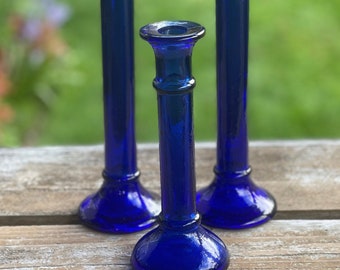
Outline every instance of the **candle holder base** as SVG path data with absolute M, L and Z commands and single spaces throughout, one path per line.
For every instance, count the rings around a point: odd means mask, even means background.
M 222 179 L 217 175 L 214 180 L 209 186 L 198 191 L 197 196 L 197 208 L 202 217 L 202 223 L 207 226 L 226 229 L 242 229 L 254 227 L 262 224 L 272 219 L 276 212 L 276 203 L 274 197 L 264 189 L 256 186 L 249 176 L 250 175 L 246 175 L 237 179 Z
M 154 225 L 160 212 L 160 206 L 154 199 L 152 195 L 143 188 L 139 181 L 139 173 L 138 175 L 130 179 L 120 181 L 109 179 L 104 175 L 105 180 L 101 188 L 95 193 L 89 196 L 80 204 L 79 211 L 79 217 L 84 225 L 99 231 L 109 233 L 131 233 L 145 229 Z
M 224 244 L 215 234 L 201 226 L 198 221 L 183 227 L 170 228 L 166 225 L 161 223 L 161 225 L 148 233 L 139 240 L 134 249 L 132 254 L 131 261 L 134 270 L 171 270 L 175 269 L 186 270 L 226 270 L 229 264 L 229 255 Z

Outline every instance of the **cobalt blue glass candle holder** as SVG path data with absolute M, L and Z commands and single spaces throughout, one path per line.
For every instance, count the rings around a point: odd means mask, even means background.
M 161 192 L 162 211 L 159 219 L 160 225 L 141 238 L 134 248 L 131 259 L 134 270 L 171 270 L 175 269 L 188 270 L 201 270 L 226 269 L 228 265 L 228 253 L 223 242 L 214 234 L 200 225 L 200 219 L 196 210 L 195 195 L 194 146 L 194 139 L 192 115 L 193 90 L 195 81 L 191 74 L 191 55 L 193 47 L 196 41 L 203 36 L 205 31 L 203 27 L 193 22 L 177 21 L 165 21 L 144 26 L 140 31 L 141 37 L 150 43 L 155 53 L 156 61 L 156 77 L 152 83 L 157 91 L 158 101 L 160 152 Z
M 197 207 L 202 217 L 202 223 L 209 226 L 230 229 L 239 229 L 257 226 L 271 219 L 276 211 L 276 203 L 273 197 L 264 189 L 254 184 L 250 177 L 251 169 L 248 163 L 248 144 L 246 114 L 247 90 L 248 46 L 249 0 L 216 0 L 217 81 L 218 130 L 217 145 L 217 163 L 214 170 L 215 177 L 212 183 L 198 192 L 197 197 Z
M 133 0 L 101 0 L 102 37 L 104 98 L 105 149 L 105 167 L 103 171 L 104 182 L 101 187 L 96 193 L 89 196 L 80 204 L 79 215 L 83 224 L 99 231 L 113 233 L 130 233 L 150 227 L 155 223 L 161 207 L 153 199 L 150 193 L 141 186 L 139 179 L 140 173 L 137 167 L 136 154 L 136 145 L 134 125 L 134 69 L 133 36 Z

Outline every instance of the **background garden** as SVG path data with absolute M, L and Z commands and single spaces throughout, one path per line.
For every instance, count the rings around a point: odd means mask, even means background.
M 70 144 L 90 144 L 103 142 L 101 57 L 99 1 L 43 0 L 6 0 L 0 2 L 0 146 Z M 248 100 L 248 117 L 249 135 L 251 139 L 326 138 L 340 138 L 340 0 L 257 0 L 251 1 L 250 22 Z M 139 38 L 137 30 L 142 26 L 153 21 L 179 19 L 197 21 L 206 27 L 208 33 L 195 47 L 193 55 L 193 73 L 198 82 L 194 92 L 195 102 L 195 131 L 197 141 L 215 140 L 216 131 L 215 56 L 215 25 L 214 1 L 192 0 L 165 0 L 161 2 L 149 0 L 135 0 L 136 106 L 136 128 L 138 141 L 157 141 L 156 95 L 151 84 L 154 74 L 154 57 L 150 46 Z

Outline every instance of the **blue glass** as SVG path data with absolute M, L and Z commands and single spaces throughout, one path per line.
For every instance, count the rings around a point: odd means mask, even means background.
M 191 56 L 193 47 L 196 41 L 204 35 L 205 29 L 196 23 L 181 21 L 165 21 L 144 26 L 140 31 L 141 37 L 150 43 L 155 53 L 156 61 L 156 77 L 152 83 L 157 91 L 158 101 L 160 152 L 161 190 L 162 211 L 160 215 L 160 225 L 141 238 L 134 248 L 131 259 L 134 270 L 171 270 L 175 269 L 188 270 L 201 270 L 226 269 L 229 261 L 228 253 L 223 242 L 214 234 L 200 225 L 200 219 L 196 209 L 195 197 L 194 138 L 192 115 L 194 79 L 191 74 Z
M 99 190 L 85 199 L 81 204 L 79 210 L 80 218 L 83 224 L 99 231 L 113 233 L 129 233 L 145 229 L 155 224 L 161 206 L 155 202 L 151 194 L 143 188 L 139 181 L 140 173 L 137 167 L 134 112 L 134 75 L 133 0 L 101 0 L 103 79 L 105 142 L 105 167 L 103 171 L 104 182 Z
M 212 183 L 198 192 L 197 197 L 197 207 L 202 217 L 202 223 L 214 227 L 230 229 L 239 229 L 257 226 L 271 219 L 276 211 L 276 203 L 273 197 L 264 189 L 255 185 L 250 176 L 251 170 L 248 161 L 248 145 L 246 112 L 247 98 L 248 41 L 249 11 L 249 0 L 216 0 L 217 83 L 218 128 L 217 147 L 217 163 L 214 170 L 215 177 Z

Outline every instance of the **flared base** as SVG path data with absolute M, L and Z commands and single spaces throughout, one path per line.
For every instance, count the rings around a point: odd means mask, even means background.
M 232 180 L 219 179 L 216 177 L 214 181 L 207 187 L 197 192 L 197 209 L 202 217 L 202 223 L 208 226 L 213 227 L 227 229 L 242 229 L 254 227 L 262 224 L 272 219 L 276 212 L 276 203 L 274 197 L 264 189 L 255 185 L 248 175 L 242 179 Z
M 194 224 L 185 229 L 170 229 L 161 225 L 148 233 L 139 240 L 134 249 L 131 258 L 131 262 L 134 270 L 195 270 L 226 270 L 229 264 L 229 254 L 223 242 L 215 234 L 199 225 Z
M 154 199 L 141 185 L 137 177 L 134 179 L 125 181 L 105 180 L 101 188 L 95 193 L 89 196 L 80 204 L 79 211 L 79 217 L 84 225 L 99 231 L 109 233 L 131 233 L 145 229 L 154 225 L 160 212 L 160 205 Z

